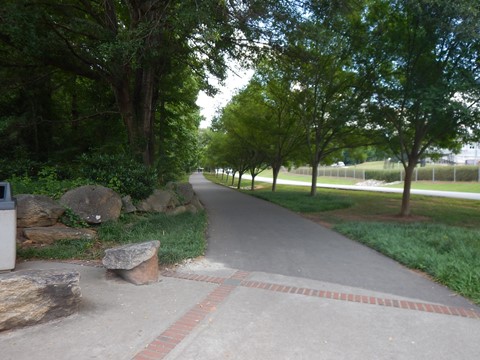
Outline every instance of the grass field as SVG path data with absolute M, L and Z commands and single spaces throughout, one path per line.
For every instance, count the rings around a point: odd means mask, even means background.
M 411 268 L 423 271 L 439 282 L 480 305 L 480 231 L 477 227 L 480 223 L 480 201 L 453 199 L 411 195 L 412 216 L 404 218 L 397 217 L 401 203 L 401 194 L 392 194 L 319 188 L 317 197 L 308 197 L 309 187 L 279 185 L 276 193 L 270 191 L 271 184 L 257 182 L 258 189 L 254 191 L 243 190 L 249 194 L 273 202 L 299 213 L 313 221 L 334 229 L 350 238 L 363 243 L 393 258 Z M 219 178 L 208 176 L 214 181 L 219 182 Z M 245 181 L 242 185 L 248 188 L 249 181 Z
M 24 259 L 102 259 L 105 249 L 125 244 L 154 240 L 160 240 L 161 244 L 159 251 L 159 261 L 161 265 L 173 264 L 188 258 L 193 258 L 203 255 L 206 246 L 205 241 L 205 234 L 207 221 L 205 212 L 196 214 L 186 213 L 174 216 L 159 213 L 145 214 L 134 214 L 124 215 L 117 221 L 113 221 L 103 224 L 97 228 L 98 240 L 69 240 L 59 241 L 49 246 L 33 247 L 21 247 L 17 249 L 17 257 Z

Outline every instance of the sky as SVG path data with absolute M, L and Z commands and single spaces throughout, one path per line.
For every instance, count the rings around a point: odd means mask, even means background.
M 206 119 L 200 123 L 200 128 L 206 128 L 210 126 L 212 118 L 214 117 L 215 113 L 226 105 L 237 91 L 247 85 L 253 74 L 253 70 L 247 70 L 235 65 L 228 73 L 227 78 L 224 85 L 222 86 L 212 79 L 210 83 L 218 85 L 219 91 L 214 97 L 207 96 L 204 92 L 200 92 L 196 103 L 200 108 L 200 113 Z

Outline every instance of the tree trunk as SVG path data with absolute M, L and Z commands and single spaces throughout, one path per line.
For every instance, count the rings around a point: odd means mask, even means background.
M 311 185 L 310 196 L 314 197 L 317 193 L 317 186 L 318 168 L 318 163 L 320 162 L 315 161 L 312 167 L 312 178 Z
M 410 162 L 409 160 L 409 163 L 405 169 L 404 190 L 403 191 L 401 209 L 399 216 L 403 217 L 410 216 L 410 204 L 411 184 L 413 175 L 416 163 L 415 161 Z
M 251 191 L 254 191 L 255 189 L 255 179 L 256 175 L 252 175 L 251 184 Z
M 240 189 L 241 185 L 241 181 L 242 179 L 243 173 L 239 172 L 239 178 L 237 186 L 237 189 Z
M 150 166 L 154 166 L 155 154 L 155 137 L 154 128 L 155 112 L 158 101 L 158 86 L 155 81 L 155 67 L 138 70 L 134 76 L 129 69 L 125 69 L 122 78 L 111 81 L 117 104 L 125 126 L 127 130 L 129 146 L 133 155 L 141 157 L 145 165 Z
M 277 191 L 276 190 L 277 181 L 279 172 L 281 167 L 281 165 L 275 165 L 272 167 L 273 173 L 272 191 L 273 192 Z

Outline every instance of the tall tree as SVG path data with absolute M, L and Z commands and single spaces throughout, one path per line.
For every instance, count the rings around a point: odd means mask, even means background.
M 310 163 L 313 169 L 310 195 L 315 196 L 319 163 L 330 155 L 344 148 L 362 145 L 365 139 L 356 135 L 362 127 L 361 122 L 362 118 L 361 105 L 367 90 L 366 83 L 358 75 L 353 61 L 356 50 L 355 31 L 361 12 L 361 8 L 354 6 L 355 1 L 305 1 L 304 6 L 297 15 L 294 26 L 286 34 L 287 43 L 281 49 L 282 63 L 290 67 L 295 74 L 295 79 L 298 96 L 298 115 L 305 127 L 306 139 L 310 153 Z
M 273 58 L 265 61 L 258 66 L 254 81 L 258 82 L 257 91 L 259 96 L 258 101 L 263 105 L 268 116 L 263 119 L 265 121 L 257 123 L 258 131 L 262 134 L 263 142 L 268 164 L 272 167 L 273 176 L 272 191 L 275 191 L 278 177 L 281 168 L 288 160 L 293 160 L 294 155 L 299 152 L 301 147 L 304 143 L 304 129 L 302 125 L 298 120 L 295 108 L 299 105 L 296 103 L 295 84 L 295 79 L 286 68 L 279 65 Z
M 447 0 L 373 0 L 368 2 L 363 18 L 365 33 L 363 59 L 358 61 L 359 69 L 373 78 L 374 93 L 369 102 L 368 113 L 372 122 L 371 128 L 379 132 L 385 143 L 400 160 L 405 170 L 404 188 L 400 216 L 410 215 L 410 191 L 413 172 L 421 157 L 434 148 L 455 148 L 459 142 L 467 140 L 479 123 L 480 77 L 480 8 L 478 1 L 470 0 L 451 1 Z
M 194 0 L 107 0 L 97 1 L 75 0 L 3 0 L 0 9 L 0 42 L 10 51 L 16 52 L 19 57 L 31 58 L 35 63 L 61 69 L 73 74 L 109 84 L 113 91 L 118 109 L 127 130 L 129 144 L 133 152 L 141 155 L 146 165 L 154 165 L 155 143 L 154 128 L 161 84 L 165 76 L 173 73 L 187 65 L 202 79 L 206 79 L 206 74 L 211 73 L 222 78 L 225 70 L 224 54 L 236 54 L 255 32 L 254 21 L 264 13 L 266 1 L 226 1 L 206 0 L 201 2 Z

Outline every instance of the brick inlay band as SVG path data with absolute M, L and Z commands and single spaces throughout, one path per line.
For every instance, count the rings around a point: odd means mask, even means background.
M 217 308 L 230 294 L 249 274 L 245 272 L 237 272 L 229 278 L 223 278 L 171 272 L 163 272 L 164 276 L 172 277 L 189 280 L 221 284 L 211 292 L 204 300 L 197 304 L 156 338 L 143 350 L 132 359 L 137 360 L 158 360 L 163 359 L 187 336 L 191 333 L 195 327 L 203 321 L 208 314 L 214 312 Z M 232 284 L 224 283 L 230 281 Z
M 342 301 L 353 302 L 364 304 L 398 308 L 408 310 L 427 312 L 445 315 L 465 317 L 475 319 L 480 319 L 480 313 L 474 310 L 465 308 L 433 304 L 386 298 L 345 293 L 305 288 L 299 288 L 292 286 L 283 285 L 258 281 L 242 280 L 239 286 L 250 288 L 261 289 L 270 291 L 294 294 Z M 234 277 L 226 278 L 218 278 L 206 277 L 208 280 L 200 280 L 198 275 L 172 272 L 162 274 L 165 276 L 197 281 L 202 281 L 235 284 L 229 279 L 234 279 Z M 235 274 L 243 273 L 239 271 Z

